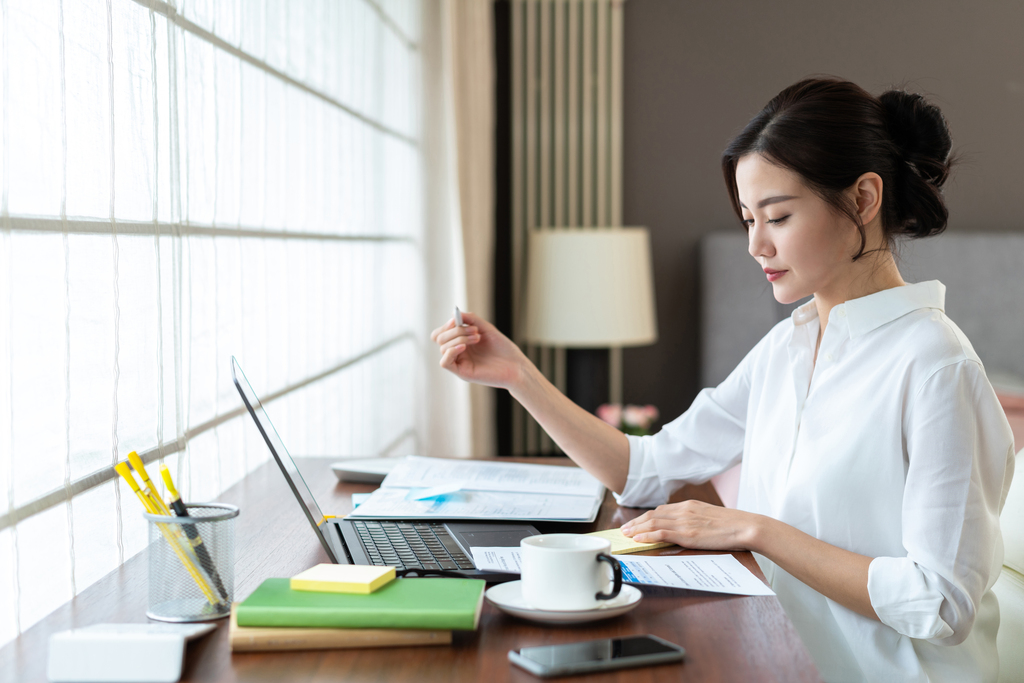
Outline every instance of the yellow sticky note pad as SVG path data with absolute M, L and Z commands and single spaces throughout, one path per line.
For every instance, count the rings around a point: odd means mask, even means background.
M 630 538 L 625 536 L 619 528 L 605 530 L 589 533 L 588 535 L 606 539 L 610 541 L 611 545 L 611 554 L 627 554 L 673 546 L 675 544 L 670 542 L 642 543 L 637 542 Z
M 319 564 L 291 578 L 290 589 L 299 591 L 362 594 L 369 594 L 395 579 L 395 567 L 360 565 Z

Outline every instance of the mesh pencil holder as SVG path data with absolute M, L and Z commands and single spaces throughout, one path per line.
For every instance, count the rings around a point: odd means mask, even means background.
M 147 616 L 151 619 L 174 622 L 190 622 L 214 620 L 228 616 L 233 595 L 234 543 L 234 522 L 240 511 L 235 506 L 216 503 L 187 504 L 189 517 L 182 517 L 145 514 L 149 529 L 148 564 L 149 596 Z

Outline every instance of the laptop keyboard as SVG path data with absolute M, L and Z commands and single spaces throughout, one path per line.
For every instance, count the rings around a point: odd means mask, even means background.
M 353 525 L 373 565 L 394 566 L 398 569 L 416 568 L 442 570 L 475 569 L 474 564 L 463 552 L 442 524 L 377 521 L 353 521 Z

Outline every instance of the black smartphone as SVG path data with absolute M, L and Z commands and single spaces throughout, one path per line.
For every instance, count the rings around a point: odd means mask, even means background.
M 667 663 L 681 661 L 685 655 L 685 650 L 679 646 L 652 635 L 644 635 L 621 638 L 604 639 L 550 646 L 532 647 L 509 651 L 508 656 L 511 662 L 540 677 L 546 677 L 597 672 L 623 668 Z

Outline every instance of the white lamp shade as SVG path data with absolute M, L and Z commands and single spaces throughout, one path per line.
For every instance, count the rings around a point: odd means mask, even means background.
M 637 228 L 545 228 L 532 231 L 529 236 L 527 288 L 524 335 L 529 342 L 552 346 L 581 348 L 649 345 L 658 339 L 648 230 Z

